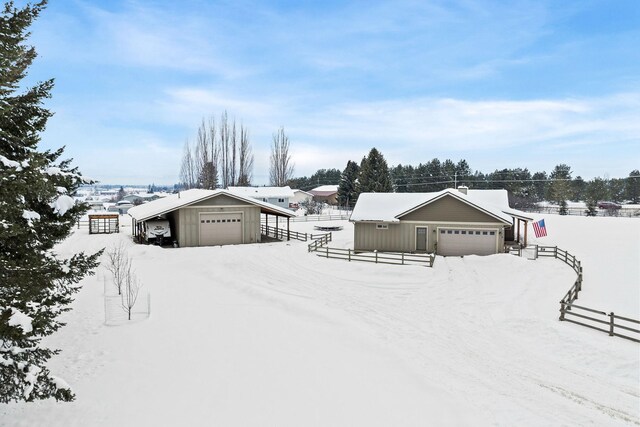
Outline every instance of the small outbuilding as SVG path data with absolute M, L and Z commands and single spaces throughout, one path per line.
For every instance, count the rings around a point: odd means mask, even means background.
M 113 214 L 103 213 L 98 214 L 89 214 L 89 234 L 102 234 L 119 233 L 119 214 L 115 213 Z
M 497 204 L 499 193 L 468 195 L 465 190 L 448 189 L 439 192 L 431 193 L 366 193 L 360 194 L 350 219 L 354 224 L 354 250 L 359 251 L 422 252 L 436 253 L 440 255 L 485 255 L 498 253 L 504 250 L 506 230 L 510 230 L 514 224 L 516 212 L 507 213 Z M 486 200 L 493 197 L 493 203 Z M 524 219 L 530 218 L 519 216 Z
M 276 223 L 279 218 L 286 219 L 287 231 L 289 227 L 289 218 L 295 216 L 290 210 L 265 202 L 224 190 L 190 189 L 131 208 L 128 213 L 132 218 L 133 235 L 140 241 L 147 231 L 146 222 L 161 219 L 169 220 L 171 230 L 171 235 L 180 247 L 207 246 L 233 244 L 256 243 L 261 241 L 260 215 L 276 216 Z

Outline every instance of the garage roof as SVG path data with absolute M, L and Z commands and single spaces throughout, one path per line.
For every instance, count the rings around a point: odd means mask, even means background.
M 236 194 L 248 197 L 259 198 L 293 198 L 294 194 L 293 190 L 289 186 L 281 187 L 247 187 L 229 186 L 228 190 Z
M 510 224 L 512 221 L 511 216 L 505 213 L 498 207 L 480 200 L 475 197 L 466 195 L 456 190 L 450 189 L 446 189 L 439 192 L 427 193 L 362 193 L 358 198 L 356 205 L 350 218 L 351 221 L 359 221 L 400 222 L 399 217 L 437 200 L 447 195 L 452 196 L 494 217 L 500 221 Z
M 128 214 L 138 221 L 142 221 L 159 216 L 178 209 L 221 195 L 225 195 L 253 205 L 259 206 L 262 213 L 267 213 L 281 216 L 292 217 L 296 215 L 289 210 L 272 204 L 236 194 L 229 191 L 221 189 L 215 190 L 191 189 L 167 196 L 129 209 Z

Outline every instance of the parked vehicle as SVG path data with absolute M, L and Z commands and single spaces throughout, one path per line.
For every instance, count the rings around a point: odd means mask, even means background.
M 151 220 L 145 222 L 146 229 L 144 235 L 145 241 L 148 243 L 152 242 L 158 245 L 162 246 L 164 242 L 164 239 L 167 239 L 171 237 L 170 224 L 168 220 L 164 219 L 159 219 L 157 220 Z
M 598 203 L 598 208 L 603 209 L 620 209 L 621 207 L 622 206 L 618 204 L 613 202 L 607 201 L 602 201 Z

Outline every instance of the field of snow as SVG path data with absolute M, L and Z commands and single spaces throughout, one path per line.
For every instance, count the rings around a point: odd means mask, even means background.
M 617 426 L 640 425 L 640 345 L 558 320 L 558 301 L 575 281 L 574 271 L 557 259 L 530 260 L 509 255 L 436 259 L 434 267 L 376 265 L 326 259 L 307 253 L 305 242 L 285 242 L 219 247 L 172 249 L 132 244 L 126 226 L 119 235 L 89 235 L 86 229 L 78 230 L 58 248 L 61 255 L 80 250 L 91 251 L 125 241 L 139 277 L 151 294 L 152 312 L 150 318 L 114 326 L 104 325 L 103 266 L 95 277 L 87 278 L 71 312 L 65 314 L 66 326 L 48 340 L 49 345 L 64 351 L 50 362 L 51 371 L 71 384 L 78 398 L 72 403 L 42 402 L 0 406 L 0 426 L 212 426 L 447 426 Z M 579 303 L 640 319 L 640 221 L 636 219 L 544 216 L 550 236 L 536 240 L 540 244 L 560 246 L 583 261 L 585 280 Z M 332 247 L 351 247 L 354 227 L 346 221 L 337 221 L 345 230 L 335 233 Z M 315 223 L 290 223 L 293 230 L 312 233 Z

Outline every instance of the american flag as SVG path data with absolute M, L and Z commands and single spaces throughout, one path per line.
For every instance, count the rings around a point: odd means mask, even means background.
M 533 227 L 534 229 L 535 235 L 537 238 L 547 236 L 547 233 L 545 224 L 544 219 L 542 219 L 538 221 L 533 223 Z

